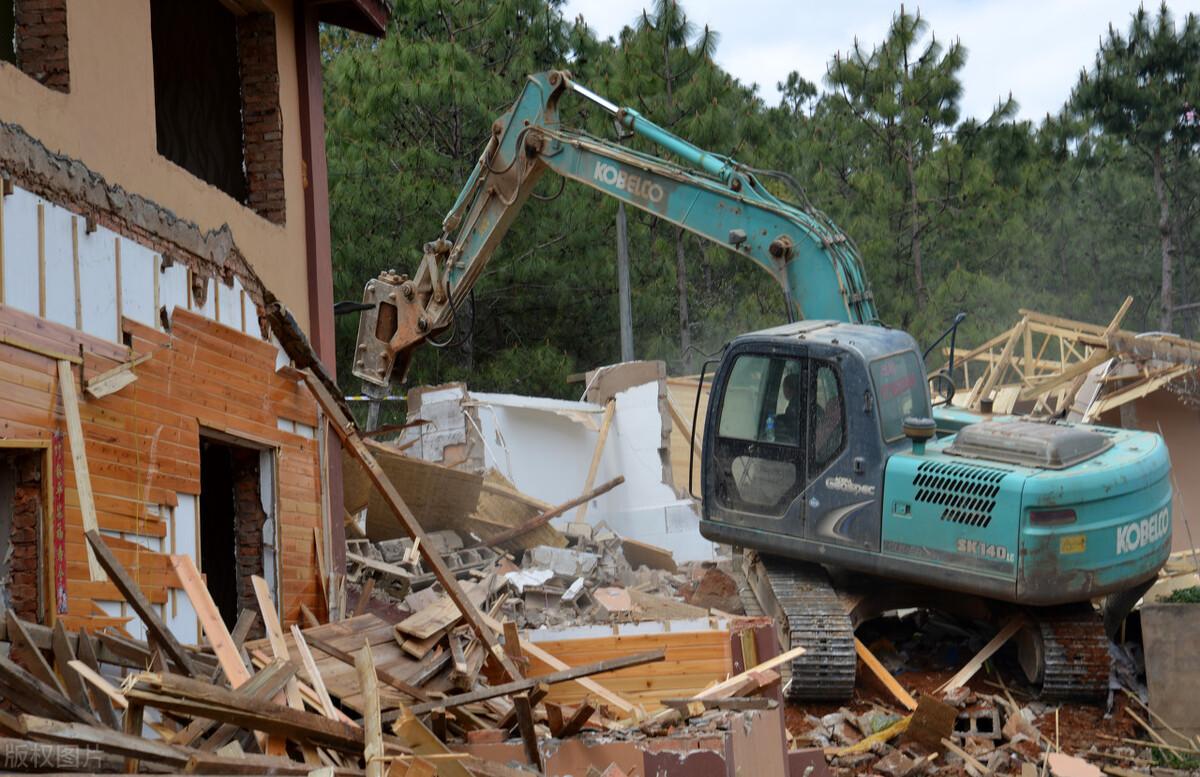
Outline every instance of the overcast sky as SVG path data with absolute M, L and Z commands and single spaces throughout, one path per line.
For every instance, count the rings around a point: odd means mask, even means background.
M 918 9 L 940 40 L 959 38 L 968 50 L 968 61 L 961 75 L 964 87 L 963 115 L 985 118 L 1000 98 L 1011 92 L 1020 105 L 1020 117 L 1037 120 L 1060 109 L 1083 67 L 1092 65 L 1098 45 L 1110 21 L 1125 32 L 1138 0 L 908 0 L 906 9 Z M 900 0 L 849 0 L 814 2 L 803 0 L 682 0 L 689 19 L 701 27 L 706 23 L 721 35 L 715 60 L 741 81 L 758 83 L 760 95 L 773 104 L 778 102 L 777 84 L 793 69 L 822 88 L 826 64 L 835 52 L 850 50 L 856 37 L 868 49 L 882 41 Z M 601 37 L 615 36 L 624 25 L 631 24 L 654 0 L 566 0 L 564 14 L 569 20 L 580 14 Z M 1171 0 L 1169 7 L 1178 21 L 1188 12 L 1200 12 L 1200 0 Z M 1158 0 L 1146 3 L 1157 12 Z M 621 95 L 610 95 L 620 103 Z

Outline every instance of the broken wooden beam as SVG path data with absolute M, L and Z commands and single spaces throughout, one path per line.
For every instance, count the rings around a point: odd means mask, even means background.
M 287 682 L 295 673 L 295 666 L 289 662 L 277 661 L 251 677 L 248 681 L 234 691 L 248 698 L 270 699 L 283 690 Z M 172 745 L 188 746 L 199 740 L 216 722 L 206 718 L 195 718 L 190 724 L 179 731 L 169 740 Z M 221 724 L 213 733 L 198 746 L 202 749 L 212 751 L 225 744 L 241 731 L 240 727 L 228 724 Z
M 570 718 L 563 726 L 557 736 L 562 739 L 564 739 L 574 736 L 579 733 L 590 718 L 595 712 L 595 707 L 592 703 L 589 698 L 585 697 Z
M 527 759 L 539 772 L 543 771 L 543 764 L 534 723 L 532 709 L 533 703 L 528 693 L 523 693 L 514 697 L 514 710 L 520 733 L 524 746 Z
M 917 708 L 917 701 L 911 695 L 894 677 L 870 650 L 856 637 L 855 642 L 856 653 L 863 662 L 888 690 L 907 710 L 912 711 Z
M 143 673 L 125 695 L 127 699 L 155 708 L 191 716 L 201 716 L 278 736 L 358 754 L 363 748 L 363 730 L 355 726 L 265 700 L 253 699 L 210 683 L 172 674 Z
M 574 680 L 581 677 L 662 661 L 666 651 L 660 648 L 627 656 L 619 657 L 552 673 L 534 678 L 529 678 L 500 685 L 484 688 L 471 693 L 448 697 L 438 701 L 415 705 L 411 709 L 411 714 L 416 715 L 423 714 L 437 707 L 451 708 L 489 699 L 525 692 L 542 683 L 549 685 Z
M 188 653 L 162 621 L 152 605 L 109 548 L 98 530 L 85 531 L 85 536 L 98 562 L 118 590 L 138 615 L 146 627 L 149 635 L 166 650 L 172 660 L 183 673 L 190 677 L 196 676 L 196 669 Z
M 356 658 L 356 669 L 363 698 L 363 708 L 364 746 L 363 755 L 366 771 L 366 777 L 384 777 L 388 765 L 383 761 L 384 750 L 379 692 L 374 660 L 369 642 L 364 640 L 364 646 Z
M 8 658 L 0 655 L 0 698 L 6 698 L 20 709 L 58 719 L 92 724 L 97 722 L 90 712 L 78 706 L 63 694 Z
M 348 452 L 357 459 L 399 523 L 414 542 L 420 540 L 420 551 L 423 559 L 485 648 L 486 654 L 494 656 L 510 679 L 520 678 L 519 672 L 503 653 L 496 650 L 495 635 L 483 620 L 479 611 L 469 599 L 439 553 L 432 549 L 423 529 L 413 513 L 375 459 L 367 444 L 360 436 L 352 419 L 343 413 L 343 404 L 333 397 L 327 385 L 310 369 L 305 371 L 305 384 L 324 411 Z
M 476 545 L 494 546 L 500 545 L 533 531 L 545 525 L 555 518 L 578 506 L 582 505 L 622 484 L 625 480 L 624 476 L 618 476 L 561 505 L 537 515 L 520 525 L 486 538 Z
M 1012 637 L 1016 634 L 1025 623 L 1024 616 L 1016 615 L 1007 622 L 1002 628 L 962 669 L 937 689 L 939 693 L 946 693 L 957 689 L 966 684 L 979 670 L 985 661 L 989 658 Z

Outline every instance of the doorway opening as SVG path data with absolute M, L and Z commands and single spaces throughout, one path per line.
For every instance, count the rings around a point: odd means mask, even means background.
M 43 477 L 44 451 L 36 449 L 0 449 L 0 608 L 10 609 L 22 620 L 38 623 L 42 622 L 42 591 L 40 565 L 42 557 L 43 495 Z
M 241 610 L 248 609 L 257 612 L 258 608 L 252 581 L 253 576 L 263 577 L 273 593 L 275 588 L 274 450 L 250 447 L 224 435 L 216 436 L 203 431 L 200 448 L 201 491 L 200 498 L 200 568 L 206 579 L 208 589 L 227 627 L 232 629 Z

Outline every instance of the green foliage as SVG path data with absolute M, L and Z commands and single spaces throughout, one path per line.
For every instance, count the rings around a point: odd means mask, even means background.
M 1193 586 L 1172 591 L 1168 596 L 1160 597 L 1159 602 L 1173 603 L 1200 604 L 1200 586 Z
M 527 73 L 565 67 L 582 83 L 710 151 L 732 156 L 750 167 L 785 172 L 797 186 L 763 178 L 776 195 L 823 209 L 859 247 L 884 321 L 931 343 L 960 309 L 969 313 L 958 343 L 973 345 L 1011 325 L 1020 306 L 1105 323 L 1128 293 L 1136 299 L 1125 326 L 1144 329 L 1160 327 L 1165 300 L 1175 332 L 1197 336 L 1200 235 L 1200 70 L 1200 25 L 1193 14 L 1176 23 L 1164 6 L 1156 14 L 1134 13 L 1127 36 L 1112 30 L 1061 112 L 1038 125 L 1013 119 L 1016 104 L 1010 97 L 983 120 L 961 118 L 959 104 L 967 47 L 940 39 L 926 20 L 900 9 L 883 40 L 831 56 L 823 91 L 796 72 L 777 85 L 783 99 L 776 107 L 714 63 L 720 37 L 672 0 L 656 0 L 613 39 L 600 40 L 582 19 L 564 19 L 560 0 L 398 0 L 389 36 L 379 41 L 333 29 L 323 32 L 335 279 L 337 299 L 359 299 L 365 282 L 387 268 L 413 273 L 424 243 L 442 235 L 441 222 L 483 149 L 493 122 L 518 95 Z M 412 384 L 465 380 L 475 389 L 572 397 L 567 375 L 619 359 L 614 202 L 588 188 L 546 177 L 538 192 L 553 199 L 526 204 L 460 313 L 461 348 L 421 349 L 409 377 Z M 639 211 L 628 210 L 636 357 L 665 360 L 673 373 L 690 372 L 737 333 L 782 323 L 785 309 L 777 282 L 744 259 Z M 570 95 L 560 104 L 564 122 L 618 140 L 610 118 Z M 352 315 L 337 321 L 341 373 L 348 376 L 357 320 Z M 634 149 L 664 155 L 639 138 L 621 138 Z M 1163 246 L 1169 247 L 1171 283 L 1164 283 Z

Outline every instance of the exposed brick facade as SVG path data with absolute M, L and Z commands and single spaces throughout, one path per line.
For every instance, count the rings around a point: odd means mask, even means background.
M 63 92 L 68 92 L 70 85 L 69 75 L 67 5 L 66 0 L 14 0 L 17 65 L 28 75 L 48 87 Z
M 43 455 L 41 451 L 13 454 L 15 458 L 16 482 L 13 497 L 12 531 L 9 540 L 11 552 L 8 576 L 4 581 L 8 602 L 17 616 L 26 621 L 41 622 L 39 565 L 40 553 L 40 533 L 43 511 L 42 476 Z
M 238 47 L 242 92 L 244 147 L 248 192 L 247 205 L 265 218 L 277 224 L 285 224 L 285 202 L 284 198 L 282 124 L 279 97 L 279 78 L 274 15 L 267 13 L 259 13 L 238 18 Z
M 262 505 L 260 482 L 260 456 L 259 451 L 231 446 L 231 465 L 233 480 L 236 542 L 238 610 L 258 611 L 257 601 L 251 582 L 251 576 L 264 576 L 263 543 L 264 524 L 267 517 Z

